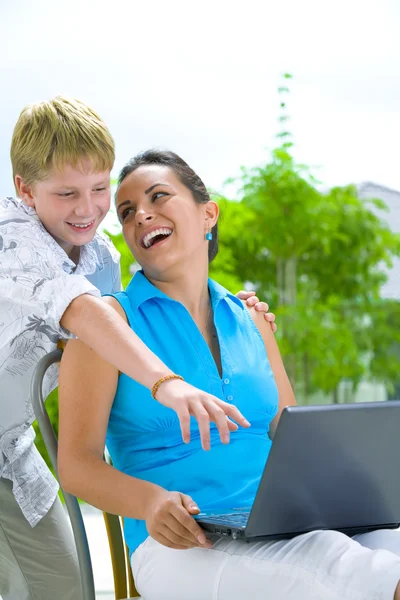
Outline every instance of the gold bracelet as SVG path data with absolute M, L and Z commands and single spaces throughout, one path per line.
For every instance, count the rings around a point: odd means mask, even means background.
M 168 380 L 175 379 L 184 380 L 182 376 L 176 374 L 172 374 L 160 378 L 153 386 L 151 389 L 151 393 L 152 397 L 156 400 L 156 394 L 159 388 L 162 383 Z

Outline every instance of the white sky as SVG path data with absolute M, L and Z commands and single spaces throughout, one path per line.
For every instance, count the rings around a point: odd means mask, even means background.
M 154 146 L 168 147 L 180 153 L 200 174 L 208 186 L 219 189 L 227 177 L 236 175 L 241 164 L 254 165 L 266 158 L 265 147 L 272 147 L 277 129 L 278 100 L 276 92 L 280 73 L 288 71 L 294 74 L 290 99 L 291 129 L 296 141 L 296 156 L 299 161 L 319 166 L 315 173 L 327 186 L 369 180 L 400 190 L 400 0 L 286 0 L 206 1 L 124 0 L 1 0 L 0 7 L 0 160 L 1 195 L 13 193 L 9 157 L 9 145 L 13 126 L 22 107 L 29 102 L 47 99 L 59 93 L 80 98 L 93 106 L 105 120 L 115 138 L 117 147 L 116 173 L 126 160 L 139 150 Z

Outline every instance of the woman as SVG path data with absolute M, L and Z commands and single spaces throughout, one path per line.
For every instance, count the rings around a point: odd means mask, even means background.
M 198 423 L 183 411 L 180 415 L 155 402 L 147 390 L 112 367 L 79 341 L 69 342 L 60 369 L 59 473 L 64 488 L 106 511 L 125 515 L 125 534 L 132 556 L 132 566 L 137 586 L 144 599 L 199 600 L 271 599 L 276 600 L 400 599 L 400 534 L 390 531 L 358 536 L 356 541 L 336 532 L 312 532 L 290 540 L 246 543 L 227 539 L 207 539 L 192 516 L 203 510 L 224 510 L 251 505 L 271 443 L 270 438 L 284 406 L 296 403 L 273 335 L 262 319 L 216 283 L 208 279 L 208 263 L 216 254 L 218 207 L 209 197 L 203 183 L 184 161 L 171 152 L 149 151 L 129 162 L 121 172 L 117 194 L 117 209 L 127 244 L 143 270 L 135 275 L 126 291 L 106 299 L 155 353 L 179 376 L 221 399 L 221 405 L 200 408 L 193 413 Z M 115 467 L 102 461 L 105 438 Z M 234 422 L 243 414 L 250 422 L 239 428 Z M 184 432 L 186 445 L 180 440 L 180 421 Z M 162 379 L 152 388 L 155 399 Z

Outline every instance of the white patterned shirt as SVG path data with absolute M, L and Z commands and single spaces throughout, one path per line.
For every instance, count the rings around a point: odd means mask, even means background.
M 106 236 L 97 233 L 91 243 L 82 247 L 78 264 L 73 262 L 42 225 L 34 209 L 26 206 L 22 201 L 11 198 L 0 199 L 0 477 L 12 480 L 14 496 L 30 525 L 34 527 L 52 506 L 59 487 L 34 445 L 35 434 L 31 425 L 35 419 L 30 397 L 30 386 L 34 369 L 41 357 L 55 349 L 60 338 L 70 338 L 75 336 L 61 327 L 60 321 L 64 312 L 73 299 L 85 293 L 96 295 L 112 293 L 121 289 L 119 254 Z M 54 364 L 47 372 L 43 386 L 44 397 L 57 386 L 58 366 Z

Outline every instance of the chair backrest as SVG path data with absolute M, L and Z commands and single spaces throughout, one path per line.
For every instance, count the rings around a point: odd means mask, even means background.
M 107 513 L 103 513 L 110 549 L 113 572 L 115 595 L 116 600 L 125 599 L 129 593 L 129 598 L 135 598 L 139 596 L 135 586 L 129 559 L 129 552 L 123 537 L 123 525 L 121 517 Z
M 127 548 L 124 542 L 122 525 L 120 516 L 103 513 L 108 537 L 113 570 L 115 594 L 116 600 L 126 599 L 128 593 L 133 597 L 139 597 L 134 585 Z M 57 461 L 58 442 L 49 417 L 45 408 L 43 394 L 43 380 L 47 370 L 52 364 L 57 363 L 61 360 L 63 350 L 59 349 L 48 354 L 40 360 L 35 370 L 32 381 L 31 390 L 32 403 L 41 434 L 55 472 L 58 478 Z M 93 573 L 88 542 L 82 514 L 76 498 L 62 490 L 70 519 L 77 551 L 80 570 L 83 596 L 84 600 L 96 600 Z

